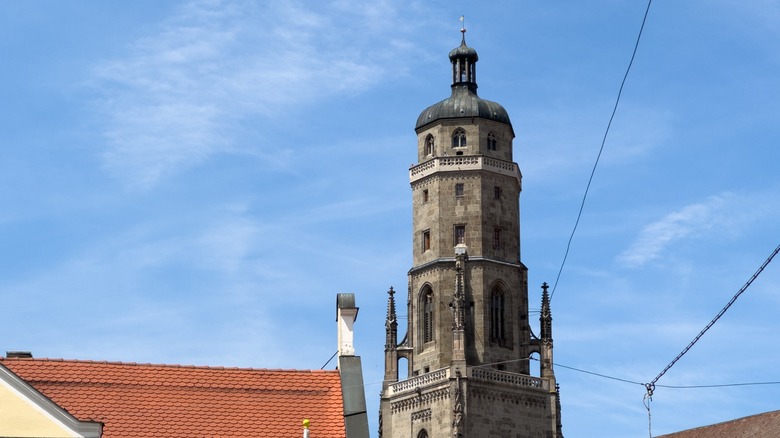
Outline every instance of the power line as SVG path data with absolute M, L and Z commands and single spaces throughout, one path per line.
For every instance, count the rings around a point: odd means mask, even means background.
M 769 381 L 767 382 L 758 382 L 736 383 L 720 384 L 698 385 L 655 385 L 658 387 L 669 389 L 697 389 L 716 388 L 731 387 L 752 386 L 775 385 L 780 384 L 780 381 Z
M 690 385 L 665 385 L 659 384 L 655 387 L 670 389 L 699 389 L 718 388 L 731 387 L 754 386 L 780 385 L 780 381 L 765 381 L 763 382 L 744 382 L 736 383 L 714 384 Z M 553 363 L 553 366 L 607 379 L 636 385 L 645 386 L 645 384 L 635 381 L 599 373 L 557 363 Z M 498 362 L 490 365 L 494 365 L 498 363 L 512 362 L 510 360 L 505 362 Z M 539 361 L 535 358 L 529 358 L 532 360 Z
M 629 380 L 607 375 L 602 374 L 581 369 L 560 364 L 554 362 L 554 366 L 563 368 L 575 371 L 608 379 L 637 385 L 644 386 L 644 384 L 639 382 Z
M 643 400 L 643 404 L 647 412 L 648 418 L 648 434 L 649 438 L 653 438 L 652 433 L 652 420 L 651 407 L 650 403 L 652 402 L 652 397 L 650 391 L 644 395 Z
M 648 15 L 652 0 L 648 0 L 647 5 L 642 22 L 629 63 L 621 83 L 614 106 L 605 131 L 598 154 L 592 169 L 581 203 L 577 217 L 572 231 L 568 241 L 563 259 L 550 295 L 550 300 L 552 300 L 568 256 L 573 238 L 576 231 L 583 212 L 586 199 L 597 167 L 604 149 L 606 140 L 619 104 L 623 89 L 635 58 L 643 31 Z
M 338 353 L 339 351 L 337 350 L 327 361 L 320 369 L 321 370 L 323 370 Z
M 508 360 L 489 363 L 473 366 L 473 368 L 483 368 L 492 367 L 496 365 L 506 364 L 518 362 L 523 362 L 533 360 L 539 360 L 534 358 L 528 357 L 529 358 L 524 358 Z
M 652 393 L 652 389 L 660 378 L 682 358 L 705 333 L 710 329 L 731 306 L 737 299 L 752 283 L 761 273 L 772 260 L 780 251 L 780 244 L 778 246 L 750 278 L 731 299 L 726 305 L 677 356 L 649 383 L 646 385 L 649 393 Z
M 765 381 L 763 382 L 747 382 L 716 384 L 688 385 L 666 385 L 658 384 L 656 387 L 668 389 L 703 389 L 732 387 L 757 386 L 780 385 L 780 381 Z M 645 384 L 640 382 L 604 374 L 553 362 L 554 367 L 562 368 L 602 378 L 630 384 L 634 385 L 645 386 Z M 496 365 L 530 361 L 539 361 L 539 359 L 534 357 L 522 358 L 489 363 L 473 366 L 473 368 L 491 368 Z M 364 386 L 373 386 L 383 383 L 383 381 L 372 382 L 364 383 Z

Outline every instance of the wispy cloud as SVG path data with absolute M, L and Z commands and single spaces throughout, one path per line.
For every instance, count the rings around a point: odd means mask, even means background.
M 524 175 L 531 179 L 560 184 L 569 180 L 563 176 L 584 174 L 582 170 L 589 170 L 592 166 L 604 134 L 606 123 L 601 112 L 592 103 L 582 104 L 578 106 L 544 108 L 533 108 L 517 117 L 526 124 L 535 127 L 529 132 L 525 132 L 520 140 L 520 147 L 528 156 L 522 164 Z M 672 117 L 670 111 L 632 105 L 627 105 L 622 109 L 621 116 L 613 126 L 607 139 L 599 169 L 622 167 L 639 161 L 663 145 L 669 134 Z M 567 130 L 558 129 L 561 119 L 566 119 Z
M 305 104 L 338 94 L 360 92 L 382 80 L 391 69 L 396 75 L 404 57 L 393 56 L 404 47 L 403 29 L 390 27 L 393 20 L 380 20 L 373 8 L 350 2 L 305 7 L 295 2 L 227 2 L 205 0 L 191 2 L 179 7 L 175 13 L 129 47 L 127 54 L 100 63 L 95 67 L 93 81 L 102 96 L 97 106 L 105 116 L 103 162 L 106 169 L 130 185 L 148 189 L 164 177 L 201 162 L 216 153 L 241 149 L 234 144 L 244 122 L 252 119 L 252 129 L 262 130 L 262 124 Z M 389 2 L 379 2 L 385 17 L 393 17 L 396 6 Z M 397 41 L 384 46 L 386 50 L 374 50 L 380 40 Z M 361 23 L 347 29 L 341 23 Z M 251 146 L 262 150 L 263 145 Z
M 356 277 L 375 275 L 363 267 L 387 264 L 387 255 L 328 240 L 321 231 L 312 227 L 317 220 L 330 221 L 347 217 L 349 212 L 329 212 L 327 218 L 307 218 L 297 222 L 289 218 L 258 217 L 247 203 L 235 202 L 214 206 L 202 215 L 192 215 L 182 220 L 144 222 L 114 233 L 86 246 L 70 259 L 48 267 L 46 275 L 34 275 L 2 282 L 2 289 L 10 300 L 8 305 L 25 313 L 25 324 L 40 324 L 40 317 L 71 302 L 82 303 L 95 317 L 65 324 L 72 315 L 60 312 L 47 322 L 58 328 L 57 339 L 67 339 L 72 349 L 49 345 L 41 350 L 78 352 L 87 350 L 76 341 L 87 334 L 93 337 L 92 352 L 83 356 L 92 357 L 97 350 L 105 358 L 128 360 L 127 351 L 152 361 L 173 351 L 187 363 L 205 363 L 209 357 L 203 345 L 221 345 L 232 354 L 226 361 L 231 364 L 259 364 L 272 367 L 292 363 L 305 364 L 302 352 L 286 352 L 289 343 L 309 342 L 316 334 L 308 329 L 294 330 L 285 338 L 269 335 L 281 314 L 287 325 L 301 323 L 288 313 L 275 314 L 272 306 L 295 305 L 297 315 L 308 315 L 309 308 L 316 309 L 317 317 L 329 322 L 331 314 L 321 312 L 321 304 L 331 302 L 332 294 L 311 294 L 323 284 L 354 284 Z M 334 270 L 329 262 L 310 263 L 314 260 L 335 260 L 354 276 L 349 282 L 335 282 L 343 270 Z M 314 356 L 317 363 L 330 355 L 318 351 Z M 257 358 L 270 352 L 273 359 Z M 336 206 L 323 208 L 327 211 L 340 209 Z M 288 252 L 278 251 L 285 247 L 294 249 Z M 223 321 L 220 315 L 232 315 Z M 329 349 L 325 344 L 316 348 Z M 296 361 L 289 357 L 299 355 Z
M 723 208 L 724 200 L 722 196 L 717 196 L 708 199 L 704 202 L 686 206 L 679 210 L 669 214 L 660 220 L 645 226 L 637 240 L 619 258 L 622 263 L 631 266 L 637 266 L 660 257 L 661 252 L 669 245 L 684 238 L 704 232 L 714 226 L 717 219 L 715 212 Z
M 683 240 L 711 236 L 717 230 L 717 236 L 731 236 L 743 229 L 749 224 L 766 216 L 776 200 L 776 196 L 770 193 L 756 193 L 751 196 L 726 192 L 708 198 L 701 202 L 688 205 L 663 217 L 659 220 L 645 226 L 629 248 L 618 257 L 618 262 L 629 267 L 637 267 L 660 258 L 665 250 L 675 243 Z

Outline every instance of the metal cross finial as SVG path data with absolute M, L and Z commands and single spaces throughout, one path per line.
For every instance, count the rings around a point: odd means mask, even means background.
M 466 32 L 465 23 L 465 17 L 463 14 L 460 18 L 462 24 L 460 32 L 464 34 L 464 37 Z

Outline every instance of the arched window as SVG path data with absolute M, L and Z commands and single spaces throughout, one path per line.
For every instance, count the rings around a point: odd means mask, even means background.
M 426 138 L 425 143 L 425 152 L 426 156 L 433 156 L 435 151 L 434 142 L 434 138 L 433 136 L 429 134 Z
M 400 357 L 398 360 L 397 364 L 398 380 L 405 380 L 410 377 L 409 375 L 408 362 L 408 358 Z
M 424 429 L 423 429 L 417 434 L 417 438 L 428 438 L 428 434 L 426 430 Z
M 505 293 L 499 288 L 495 288 L 491 294 L 490 309 L 490 332 L 491 340 L 495 342 L 502 343 L 506 340 L 506 313 Z
M 487 149 L 492 151 L 496 151 L 497 149 L 497 140 L 495 135 L 492 132 L 488 134 L 487 139 Z
M 432 288 L 428 287 L 422 292 L 421 303 L 422 340 L 425 343 L 434 341 L 434 296 Z
M 454 148 L 467 147 L 466 135 L 466 131 L 461 128 L 459 128 L 454 131 L 452 138 L 452 147 Z

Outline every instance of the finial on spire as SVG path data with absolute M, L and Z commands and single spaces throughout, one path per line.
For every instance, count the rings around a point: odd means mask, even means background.
M 391 286 L 387 293 L 388 293 L 387 313 L 386 322 L 386 340 L 385 351 L 387 352 L 393 350 L 397 345 L 397 320 L 394 297 L 395 292 L 392 286 Z
M 552 319 L 550 307 L 550 300 L 548 290 L 549 286 L 545 281 L 542 286 L 543 291 L 542 296 L 542 305 L 540 317 L 541 329 L 541 338 L 543 342 L 552 342 Z
M 465 34 L 467 30 L 466 31 L 465 24 L 465 16 L 463 15 L 461 15 L 460 19 L 459 19 L 461 23 L 461 27 L 460 31 L 462 34 L 462 41 L 464 45 L 465 43 Z

